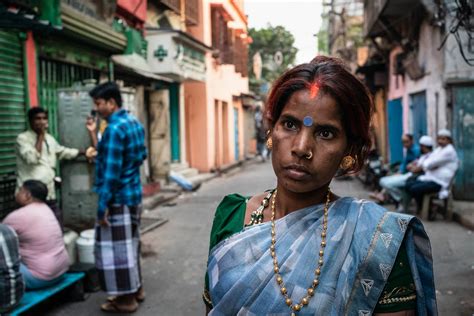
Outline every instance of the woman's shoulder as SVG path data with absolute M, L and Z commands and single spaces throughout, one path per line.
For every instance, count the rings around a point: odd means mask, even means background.
M 390 217 L 393 221 L 398 222 L 408 223 L 412 221 L 415 216 L 407 214 L 394 212 L 389 210 L 382 206 L 374 202 L 369 200 L 351 197 L 340 198 L 340 204 L 344 203 L 348 203 L 352 210 L 358 212 L 358 219 L 367 224 L 368 223 L 374 223 L 376 226 L 382 218 L 389 219 Z
M 235 193 L 233 194 L 226 195 L 218 205 L 215 212 L 210 237 L 210 249 L 220 241 L 233 234 L 239 231 L 243 228 L 246 207 L 248 198 L 239 194 Z
M 15 219 L 20 218 L 27 218 L 32 214 L 34 213 L 34 208 L 33 208 L 30 203 L 29 205 L 22 206 L 19 208 L 13 211 L 6 216 L 4 220 L 15 218 Z
M 249 198 L 237 193 L 233 193 L 225 196 L 224 197 L 220 202 L 217 207 L 215 215 L 215 217 L 220 216 L 224 216 L 239 210 L 242 206 L 246 204 Z
M 36 213 L 37 215 L 36 209 L 30 203 L 29 205 L 23 206 L 17 209 L 10 213 L 3 219 L 3 223 L 12 227 L 16 230 L 21 230 L 31 224 L 36 222 L 35 219 L 37 218 Z
M 346 203 L 353 207 L 359 210 L 359 212 L 368 212 L 372 214 L 372 215 L 376 214 L 380 214 L 381 215 L 389 210 L 380 205 L 370 200 L 353 197 L 342 197 L 338 199 L 340 200 L 339 204 Z

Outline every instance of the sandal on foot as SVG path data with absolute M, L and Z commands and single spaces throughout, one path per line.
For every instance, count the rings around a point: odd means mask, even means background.
M 143 288 L 140 288 L 135 294 L 135 299 L 140 303 L 144 301 L 145 299 L 145 290 L 144 292 Z
M 101 305 L 101 310 L 105 312 L 112 313 L 134 313 L 138 308 L 138 304 L 137 304 L 130 306 L 118 305 L 114 299 L 113 301 L 109 301 Z
M 135 298 L 138 303 L 142 303 L 145 299 L 145 296 L 144 292 L 140 292 L 139 294 L 138 291 L 135 297 Z M 115 302 L 117 297 L 118 296 L 109 296 L 107 299 L 108 302 Z

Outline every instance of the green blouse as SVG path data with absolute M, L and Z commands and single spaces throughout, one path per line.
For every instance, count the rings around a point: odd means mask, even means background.
M 416 309 L 416 290 L 409 265 L 405 247 L 402 245 L 397 256 L 396 261 L 375 309 L 373 313 L 391 313 L 400 311 Z M 244 228 L 244 222 L 247 202 L 249 198 L 236 194 L 232 194 L 226 196 L 217 208 L 214 219 L 210 237 L 210 250 L 221 241 L 240 231 Z M 204 301 L 208 305 L 209 299 L 206 295 L 208 287 L 208 276 L 206 272 Z

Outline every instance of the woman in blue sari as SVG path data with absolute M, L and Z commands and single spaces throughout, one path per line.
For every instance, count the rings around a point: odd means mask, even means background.
M 283 74 L 274 84 L 268 98 L 265 113 L 270 127 L 267 144 L 272 150 L 272 163 L 277 179 L 276 188 L 252 197 L 245 197 L 235 194 L 226 196 L 217 208 L 211 233 L 210 250 L 203 298 L 211 315 L 437 315 L 430 244 L 420 220 L 412 216 L 389 212 L 374 203 L 349 197 L 340 197 L 331 192 L 329 184 L 338 170 L 342 169 L 344 175 L 360 171 L 370 146 L 369 126 L 373 109 L 371 98 L 366 88 L 338 59 L 320 56 L 309 63 L 297 66 Z

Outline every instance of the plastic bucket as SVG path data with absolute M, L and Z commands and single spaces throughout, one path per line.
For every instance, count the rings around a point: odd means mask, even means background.
M 95 229 L 90 229 L 84 231 L 80 233 L 80 237 L 76 240 L 76 244 L 78 251 L 78 258 L 80 263 L 86 263 L 95 264 L 94 250 L 95 238 Z
M 76 242 L 79 236 L 77 233 L 71 230 L 66 229 L 63 236 L 64 243 L 70 260 L 70 265 L 72 265 L 77 262 L 76 248 L 77 250 Z

